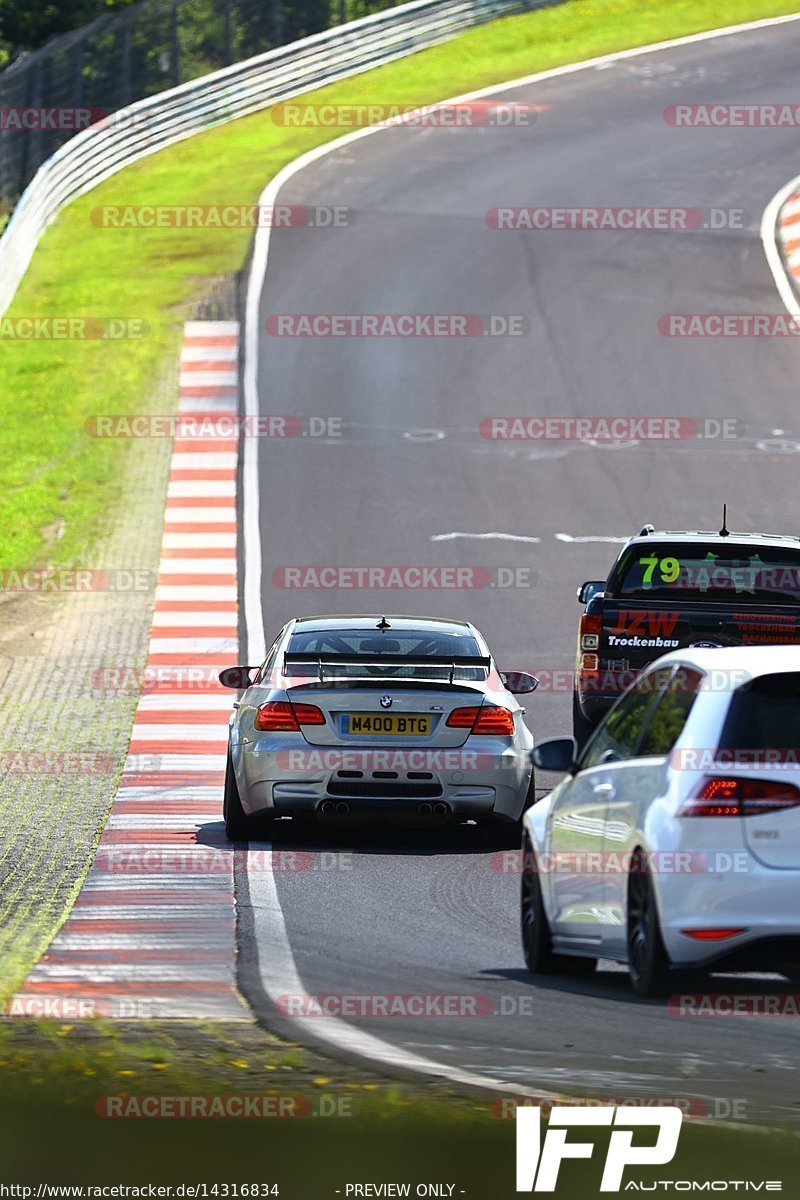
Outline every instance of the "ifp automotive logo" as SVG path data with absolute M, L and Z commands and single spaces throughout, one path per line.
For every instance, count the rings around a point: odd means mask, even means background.
M 634 1108 L 627 1105 L 551 1106 L 546 1133 L 542 1138 L 541 1107 L 521 1104 L 516 1111 L 516 1189 L 517 1193 L 555 1193 L 562 1162 L 567 1159 L 592 1159 L 596 1148 L 594 1141 L 568 1141 L 570 1129 L 591 1127 L 611 1129 L 599 1186 L 599 1192 L 608 1193 L 665 1190 L 664 1195 L 675 1191 L 782 1191 L 782 1182 L 778 1180 L 699 1180 L 676 1179 L 642 1182 L 624 1177 L 628 1168 L 661 1166 L 671 1163 L 676 1156 L 684 1113 L 679 1106 L 667 1105 L 650 1108 Z M 643 1144 L 634 1144 L 636 1133 L 649 1127 L 657 1130 L 655 1141 L 650 1133 Z
M 677 1150 L 683 1114 L 680 1108 L 671 1106 L 648 1110 L 614 1106 L 589 1107 L 573 1106 L 553 1106 L 550 1113 L 547 1131 L 543 1140 L 541 1132 L 541 1110 L 537 1107 L 518 1107 L 516 1115 L 517 1154 L 517 1174 L 516 1191 L 521 1192 L 554 1192 L 562 1160 L 592 1158 L 595 1147 L 590 1141 L 572 1142 L 567 1141 L 568 1130 L 574 1127 L 613 1126 L 599 1190 L 603 1192 L 619 1192 L 625 1168 L 634 1165 L 663 1165 L 672 1161 Z M 634 1128 L 653 1125 L 659 1129 L 655 1145 L 633 1146 Z

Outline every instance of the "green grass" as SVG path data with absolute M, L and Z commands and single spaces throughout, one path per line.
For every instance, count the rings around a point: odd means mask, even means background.
M 98 441 L 86 435 L 84 421 L 97 414 L 158 411 L 175 389 L 164 388 L 165 372 L 174 367 L 182 322 L 220 276 L 228 276 L 242 267 L 250 239 L 249 231 L 103 230 L 91 225 L 90 210 L 102 204 L 253 203 L 270 177 L 294 157 L 342 132 L 334 129 L 288 129 L 275 124 L 267 111 L 202 134 L 131 167 L 71 205 L 45 235 L 9 314 L 10 318 L 51 315 L 135 317 L 147 322 L 151 331 L 146 339 L 117 342 L 5 342 L 0 360 L 0 387 L 4 453 L 0 462 L 0 569 L 48 562 L 60 565 L 91 562 L 91 550 L 122 500 L 126 444 L 120 440 Z M 730 0 L 722 7 L 714 0 L 573 0 L 562 5 L 495 22 L 414 56 L 308 95 L 314 102 L 430 102 L 566 62 L 726 24 L 794 11 L 796 3 L 777 0 Z
M 286 1065 L 284 1044 L 248 1023 L 215 1024 L 209 1033 L 199 1022 L 23 1021 L 0 1022 L 0 1125 L 3 1131 L 3 1184 L 64 1184 L 278 1183 L 281 1197 L 331 1198 L 350 1181 L 454 1182 L 454 1196 L 513 1197 L 515 1148 L 514 1108 L 501 1108 L 492 1093 L 460 1095 L 441 1082 L 389 1082 L 346 1063 L 330 1063 L 309 1049 L 305 1069 Z M 666 1167 L 629 1169 L 626 1180 L 684 1179 L 783 1180 L 786 1196 L 800 1166 L 800 1138 L 789 1128 L 766 1131 L 709 1121 L 705 1126 L 684 1121 L 676 1159 Z M 176 1098 L 270 1097 L 306 1119 L 278 1119 L 268 1114 L 248 1119 L 135 1118 L 151 1097 L 167 1096 L 174 1114 Z M 597 1131 L 594 1158 L 562 1165 L 556 1197 L 595 1196 L 609 1133 Z M 122 1099 L 130 1119 L 109 1119 Z

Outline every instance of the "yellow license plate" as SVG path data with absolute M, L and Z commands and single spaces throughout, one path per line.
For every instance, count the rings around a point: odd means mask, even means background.
M 353 735 L 369 735 L 423 736 L 430 734 L 431 718 L 427 715 L 411 714 L 356 713 L 351 713 L 344 716 L 344 732 Z

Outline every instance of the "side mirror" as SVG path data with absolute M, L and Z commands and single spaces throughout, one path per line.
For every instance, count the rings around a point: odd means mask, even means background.
M 219 674 L 219 681 L 224 687 L 236 690 L 243 690 L 247 688 L 251 685 L 251 673 L 260 671 L 260 667 L 246 666 L 239 665 L 223 669 Z
M 577 596 L 581 604 L 585 605 L 597 594 L 604 592 L 606 584 L 604 580 L 601 581 L 595 580 L 593 581 L 585 581 L 577 590 Z
M 501 671 L 499 674 L 504 685 L 512 694 L 526 694 L 535 691 L 539 685 L 539 679 L 529 673 L 520 671 Z
M 559 737 L 546 739 L 537 744 L 531 752 L 531 762 L 537 769 L 562 774 L 567 774 L 573 769 L 577 755 L 577 743 L 573 737 Z

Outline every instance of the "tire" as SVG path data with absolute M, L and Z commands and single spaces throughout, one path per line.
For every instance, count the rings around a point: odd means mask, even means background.
M 573 690 L 572 711 L 573 735 L 576 741 L 578 752 L 582 751 L 583 748 L 588 739 L 594 731 L 595 725 L 586 718 L 580 707 L 578 699 L 577 692 Z
M 523 830 L 522 820 L 513 820 L 503 817 L 485 817 L 480 822 L 480 829 L 483 841 L 490 847 L 498 849 L 516 849 L 520 846 Z
M 528 970 L 533 974 L 548 975 L 587 976 L 594 973 L 598 961 L 594 958 L 554 954 L 551 933 L 544 906 L 538 870 L 533 849 L 529 838 L 525 836 L 522 849 L 523 856 L 521 878 L 521 929 L 524 959 Z
M 249 840 L 254 830 L 254 823 L 243 809 L 229 751 L 227 757 L 223 801 L 223 812 L 226 837 L 233 842 Z
M 633 991 L 642 998 L 655 998 L 668 994 L 675 982 L 661 934 L 654 890 L 645 855 L 640 848 L 632 856 L 628 887 L 627 923 L 628 970 Z

